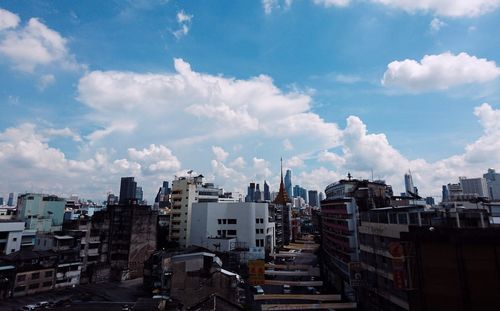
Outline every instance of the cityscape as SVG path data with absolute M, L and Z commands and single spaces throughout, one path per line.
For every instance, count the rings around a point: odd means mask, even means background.
M 5 0 L 0 3 L 0 311 L 63 310 L 125 311 L 214 310 L 356 310 L 363 311 L 500 310 L 500 65 L 500 41 L 496 31 L 500 26 L 500 0 L 266 0 L 244 1 L 219 0 L 27 1 Z

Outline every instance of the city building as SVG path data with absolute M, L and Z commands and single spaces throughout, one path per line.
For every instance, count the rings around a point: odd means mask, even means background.
M 269 186 L 265 180 L 264 182 L 264 201 L 265 201 L 269 202 L 271 199 L 271 195 Z
M 301 197 L 306 202 L 308 202 L 307 191 L 306 189 L 298 185 L 295 185 L 293 188 L 293 197 Z
M 464 302 L 463 295 L 484 291 L 492 293 L 500 284 L 498 279 L 493 282 L 485 280 L 487 286 L 471 287 L 472 284 L 465 281 L 459 286 L 459 279 L 472 280 L 477 283 L 481 273 L 467 272 L 463 276 L 457 266 L 470 267 L 484 262 L 491 269 L 498 271 L 493 262 L 491 252 L 495 247 L 490 240 L 477 240 L 477 247 L 482 253 L 474 251 L 463 253 L 460 245 L 470 243 L 471 239 L 466 243 L 462 238 L 466 232 L 476 236 L 491 235 L 493 231 L 485 231 L 489 225 L 487 221 L 487 211 L 483 209 L 465 208 L 440 209 L 438 208 L 428 209 L 424 206 L 408 206 L 380 208 L 362 212 L 359 233 L 360 257 L 363 279 L 354 281 L 357 291 L 359 310 L 426 310 L 431 306 L 440 310 L 447 309 L 455 310 L 460 309 Z M 484 309 L 485 301 L 491 301 L 495 298 L 489 297 L 477 305 L 478 309 Z M 497 230 L 493 236 L 498 236 L 500 232 Z
M 405 195 L 411 197 L 415 195 L 418 195 L 418 191 L 416 187 L 414 186 L 413 179 L 411 173 L 411 171 L 408 171 L 408 173 L 405 173 L 404 177 L 405 185 Z
M 18 195 L 17 208 L 18 208 L 17 219 L 26 222 L 25 228 L 28 229 L 40 232 L 49 232 L 60 231 L 62 227 L 64 216 L 66 200 L 57 196 L 32 193 Z
M 9 193 L 7 204 L 9 206 L 14 206 L 14 193 Z
M 308 204 L 312 207 L 319 207 L 319 202 L 318 191 L 314 190 L 309 190 L 308 193 Z
M 130 200 L 136 200 L 136 196 L 137 184 L 134 179 L 134 177 L 122 177 L 121 180 L 120 188 L 119 203 L 121 204 L 125 204 Z
M 292 198 L 293 197 L 292 186 L 292 171 L 287 169 L 284 181 L 285 185 L 285 189 L 288 198 Z
M 242 310 L 241 303 L 244 298 L 244 292 L 242 279 L 239 275 L 222 268 L 222 262 L 220 258 L 214 254 L 199 247 L 189 247 L 186 251 L 177 253 L 171 253 L 163 251 L 155 252 L 148 260 L 145 265 L 144 287 L 152 290 L 152 292 L 170 297 L 169 304 L 176 305 L 175 310 Z M 215 309 L 206 309 L 202 306 L 206 304 L 206 300 L 215 294 L 227 301 L 223 305 L 224 307 L 219 306 Z
M 254 202 L 255 200 L 256 184 L 251 182 L 247 188 L 247 194 L 245 198 L 245 202 Z
M 487 173 L 483 174 L 483 178 L 485 178 L 487 182 L 488 189 L 489 195 L 491 199 L 496 201 L 500 200 L 500 173 L 496 173 L 494 169 L 490 168 Z
M 268 203 L 262 203 L 246 202 L 236 203 L 206 202 L 204 203 L 194 203 L 191 215 L 191 228 L 189 245 L 201 246 L 214 251 L 225 252 L 233 251 L 237 249 L 244 249 L 245 251 L 241 253 L 240 261 L 245 262 L 249 260 L 262 259 L 274 250 L 275 242 L 275 229 L 274 222 L 270 220 L 270 216 Z
M 0 255 L 9 255 L 9 254 L 20 250 L 21 248 L 22 237 L 24 229 L 24 222 L 12 220 L 0 220 Z
M 355 300 L 355 293 L 350 281 L 350 266 L 359 262 L 358 233 L 358 221 L 360 212 L 382 207 L 389 206 L 392 195 L 392 188 L 381 181 L 374 181 L 351 179 L 350 173 L 347 180 L 341 180 L 327 186 L 325 190 L 327 198 L 321 202 L 321 222 L 322 238 L 321 247 L 324 254 L 322 265 L 324 280 L 351 300 Z
M 219 202 L 219 196 L 223 195 L 223 190 L 215 187 L 213 184 L 209 183 L 203 184 L 203 176 L 200 175 L 195 177 L 180 177 L 175 179 L 172 184 L 172 192 L 171 196 L 172 204 L 172 214 L 170 226 L 170 239 L 178 243 L 180 247 L 185 247 L 189 245 L 190 238 L 191 224 L 192 204 L 199 202 Z
M 143 191 L 142 187 L 137 186 L 136 188 L 136 192 L 135 199 L 139 202 L 143 202 Z
M 3 283 L 11 288 L 7 290 L 11 292 L 13 297 L 35 294 L 52 290 L 55 284 L 55 270 L 57 262 L 57 255 L 52 251 L 35 251 L 31 249 L 23 249 L 8 255 L 0 256 L 0 271 L 4 271 L 8 270 L 11 276 L 8 283 Z
M 111 278 L 120 281 L 142 277 L 144 261 L 155 251 L 156 247 L 157 211 L 152 210 L 151 206 L 145 205 L 139 205 L 134 201 L 130 201 L 126 204 L 111 205 L 106 208 L 109 215 L 109 234 L 107 251 L 110 265 L 111 265 Z
M 461 177 L 459 180 L 462 187 L 462 191 L 464 195 L 474 195 L 481 198 L 488 198 L 490 197 L 487 182 L 485 178 L 471 178 Z

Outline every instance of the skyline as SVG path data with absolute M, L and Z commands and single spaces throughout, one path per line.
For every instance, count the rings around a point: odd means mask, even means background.
M 494 30 L 500 26 L 499 1 L 421 1 L 399 2 L 388 0 L 354 1 L 344 0 L 266 1 L 252 3 L 156 1 L 55 4 L 38 1 L 20 4 L 15 1 L 4 1 L 0 7 L 0 95 L 2 110 L 0 117 L 0 193 L 32 191 L 66 195 L 77 194 L 90 199 L 103 198 L 108 190 L 117 193 L 119 177 L 133 175 L 145 191 L 145 198 L 151 201 L 162 182 L 191 169 L 227 190 L 244 193 L 249 182 L 267 180 L 273 190 L 279 187 L 279 157 L 285 158 L 284 169 L 292 168 L 294 184 L 319 191 L 350 173 L 356 178 L 369 179 L 385 179 L 397 193 L 404 191 L 404 173 L 411 169 L 414 183 L 424 196 L 440 197 L 441 185 L 457 181 L 459 176 L 478 177 L 500 163 L 499 54 L 500 42 Z

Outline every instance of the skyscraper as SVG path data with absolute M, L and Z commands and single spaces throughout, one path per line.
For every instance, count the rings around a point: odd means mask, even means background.
M 284 184 L 285 190 L 289 198 L 293 197 L 292 186 L 292 174 L 291 170 L 287 170 L 286 173 L 284 180 Z
M 411 171 L 407 172 L 409 173 L 405 173 L 404 177 L 405 185 L 405 194 L 408 196 L 412 196 L 412 194 L 416 194 L 415 188 L 413 182 Z
M 120 204 L 125 204 L 130 200 L 135 200 L 136 198 L 136 192 L 137 184 L 134 180 L 134 177 L 122 177 L 121 179 L 119 200 Z
M 247 189 L 247 194 L 245 198 L 245 202 L 253 202 L 255 198 L 255 183 L 250 183 Z
M 265 180 L 264 182 L 264 199 L 265 201 L 269 201 L 271 200 L 271 196 L 269 186 Z
M 10 192 L 12 193 L 9 193 L 9 195 L 7 204 L 8 206 L 12 206 L 15 204 L 13 203 L 14 197 L 14 193 Z
M 138 201 L 139 202 L 143 201 L 143 191 L 142 187 L 137 186 L 136 189 L 136 193 L 135 197 Z
M 318 195 L 318 191 L 314 190 L 309 190 L 308 193 L 308 200 L 309 198 L 308 204 L 312 207 L 317 207 L 319 206 Z
M 489 195 L 492 200 L 500 200 L 500 174 L 496 173 L 494 169 L 490 168 L 486 174 L 483 174 L 483 176 L 486 180 L 488 188 Z
M 0 197 L 0 205 L 3 205 L 4 204 L 4 200 L 3 197 Z

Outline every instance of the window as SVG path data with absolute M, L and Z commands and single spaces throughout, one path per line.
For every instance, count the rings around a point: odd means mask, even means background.
M 24 286 L 19 286 L 15 288 L 14 291 L 15 292 L 20 292 L 25 291 L 26 287 Z
M 259 234 L 259 229 L 256 229 L 256 234 Z
M 259 218 L 256 218 L 256 224 L 260 223 L 259 222 Z
M 227 234 L 230 235 L 234 236 L 237 235 L 237 231 L 235 230 L 227 230 Z
M 223 219 L 223 224 L 226 224 L 227 223 L 227 219 Z
M 218 224 L 222 224 L 222 219 L 218 219 L 217 222 L 218 220 Z
M 52 277 L 53 273 L 52 271 L 46 271 L 45 273 L 45 277 Z
M 28 288 L 30 289 L 34 289 L 39 288 L 39 285 L 41 284 L 37 283 L 33 283 L 35 284 L 30 284 Z
M 228 219 L 228 224 L 237 224 L 237 219 Z
M 31 276 L 31 278 L 32 280 L 37 279 L 40 277 L 40 273 L 36 272 L 38 273 L 33 273 Z
M 42 287 L 48 287 L 52 286 L 52 282 L 50 281 L 46 282 L 45 281 L 42 285 Z
M 13 241 L 17 241 L 17 237 L 15 237 L 14 236 Z
M 26 280 L 26 275 L 18 275 L 17 278 L 17 282 L 21 282 Z
M 222 232 L 222 230 L 217 230 L 217 235 L 220 236 L 221 236 Z

